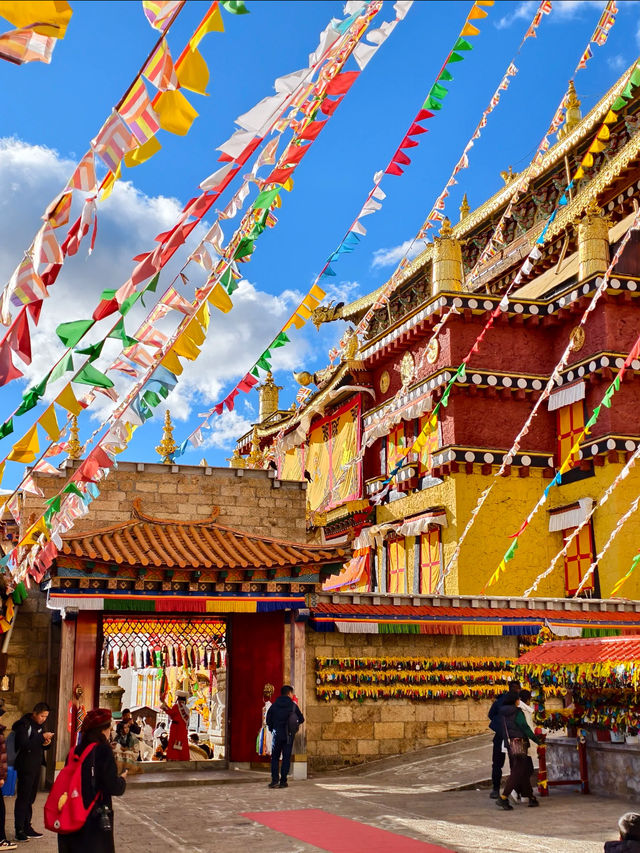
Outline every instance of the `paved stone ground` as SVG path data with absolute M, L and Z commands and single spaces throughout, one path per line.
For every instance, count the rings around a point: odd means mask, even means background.
M 250 847 L 261 853 L 309 853 L 319 848 L 292 839 L 240 816 L 245 811 L 315 808 L 361 821 L 396 833 L 465 853 L 602 853 L 604 840 L 616 837 L 617 817 L 632 806 L 626 801 L 592 796 L 584 797 L 569 789 L 555 789 L 537 810 L 517 805 L 512 812 L 499 811 L 485 789 L 472 786 L 487 776 L 490 738 L 482 736 L 345 771 L 324 774 L 304 782 L 291 782 L 288 790 L 268 790 L 268 777 L 255 773 L 256 781 L 217 785 L 131 790 L 116 802 L 116 848 L 119 853 L 156 853 L 160 849 L 174 853 L 245 853 Z M 18 848 L 37 846 L 38 853 L 54 853 L 56 840 L 49 832 L 44 839 Z M 35 813 L 40 816 L 45 795 L 39 795 Z M 11 825 L 13 800 L 8 800 L 8 829 Z M 471 789 L 451 791 L 451 787 L 471 785 Z

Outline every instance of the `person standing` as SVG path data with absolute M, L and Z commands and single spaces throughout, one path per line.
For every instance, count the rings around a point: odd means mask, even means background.
M 127 770 L 118 775 L 114 756 L 108 738 L 111 728 L 111 710 L 99 708 L 88 712 L 82 725 L 80 742 L 73 750 L 79 757 L 90 744 L 95 743 L 96 747 L 82 765 L 82 799 L 87 808 L 97 794 L 98 799 L 83 827 L 76 832 L 58 835 L 58 853 L 115 853 L 113 823 L 112 796 L 120 796 L 125 793 Z
M 32 827 L 32 807 L 37 795 L 42 767 L 45 763 L 45 752 L 50 746 L 53 732 L 44 732 L 44 725 L 50 713 L 50 708 L 46 703 L 42 702 L 35 705 L 32 712 L 23 716 L 11 727 L 15 734 L 15 747 L 16 751 L 15 768 L 17 775 L 17 789 L 15 805 L 16 841 L 27 841 L 31 838 L 39 838 L 44 836 Z
M 492 704 L 488 713 L 489 719 L 489 728 L 494 732 L 492 758 L 492 789 L 490 795 L 491 799 L 497 799 L 500 795 L 500 787 L 505 757 L 505 753 L 503 750 L 504 732 L 500 729 L 501 724 L 499 718 L 500 709 L 507 696 L 513 696 L 517 698 L 520 688 L 520 682 L 511 680 L 508 684 L 508 691 L 496 698 Z
M 0 853 L 3 851 L 16 849 L 17 845 L 9 842 L 6 837 L 5 822 L 5 806 L 2 788 L 6 782 L 8 769 L 7 752 L 5 736 L 6 727 L 0 724 Z M 0 716 L 5 714 L 3 703 L 0 707 Z
M 293 699 L 294 689 L 289 685 L 283 685 L 280 695 L 267 711 L 266 720 L 266 725 L 272 732 L 271 771 L 272 780 L 268 788 L 284 788 L 288 787 L 287 779 L 290 767 L 290 761 L 295 733 L 291 732 L 290 719 L 293 715 L 297 720 L 298 727 L 304 722 L 304 718 L 298 706 Z M 282 765 L 279 769 L 280 759 L 282 757 Z
M 532 789 L 528 750 L 529 740 L 539 744 L 542 740 L 536 736 L 527 723 L 523 711 L 518 706 L 519 701 L 518 694 L 514 693 L 506 696 L 499 710 L 499 724 L 504 732 L 505 743 L 509 751 L 511 765 L 511 769 L 502 793 L 497 800 L 496 805 L 505 810 L 513 809 L 509 800 L 509 796 L 514 789 L 529 800 L 529 807 L 534 807 L 539 805 Z
M 161 707 L 168 714 L 170 721 L 168 744 L 166 750 L 166 760 L 190 761 L 188 734 L 188 725 L 190 713 L 187 705 L 188 693 L 184 691 L 176 691 L 176 701 L 171 709 L 163 701 Z

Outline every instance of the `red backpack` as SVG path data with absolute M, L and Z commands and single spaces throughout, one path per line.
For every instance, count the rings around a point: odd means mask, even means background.
M 85 807 L 82 795 L 82 770 L 83 764 L 98 743 L 93 742 L 79 755 L 74 751 L 70 754 L 64 767 L 58 775 L 47 798 L 44 808 L 44 817 L 45 827 L 54 833 L 65 834 L 76 832 L 84 826 L 99 796 L 99 792 L 89 805 Z

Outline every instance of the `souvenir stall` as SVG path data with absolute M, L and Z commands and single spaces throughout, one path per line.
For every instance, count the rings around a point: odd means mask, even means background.
M 541 768 L 545 758 L 549 785 L 581 782 L 583 793 L 612 793 L 640 800 L 640 782 L 635 769 L 640 758 L 638 735 L 640 724 L 640 636 L 621 636 L 547 642 L 530 650 L 519 658 L 516 671 L 531 690 L 536 707 L 536 722 L 549 732 L 541 760 Z

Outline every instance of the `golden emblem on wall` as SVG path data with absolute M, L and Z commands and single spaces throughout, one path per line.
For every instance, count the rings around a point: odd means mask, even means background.
M 390 375 L 388 371 L 384 370 L 381 375 L 379 381 L 379 389 L 382 394 L 386 393 L 390 385 Z
M 437 339 L 432 339 L 427 347 L 426 354 L 426 359 L 429 364 L 434 364 L 438 358 L 439 354 L 439 344 Z
M 407 386 L 412 380 L 414 372 L 414 358 L 410 352 L 405 352 L 405 353 L 401 361 L 400 369 L 401 379 L 403 387 Z
M 583 326 L 577 326 L 571 331 L 570 338 L 570 349 L 574 352 L 581 350 L 585 342 L 585 332 Z

